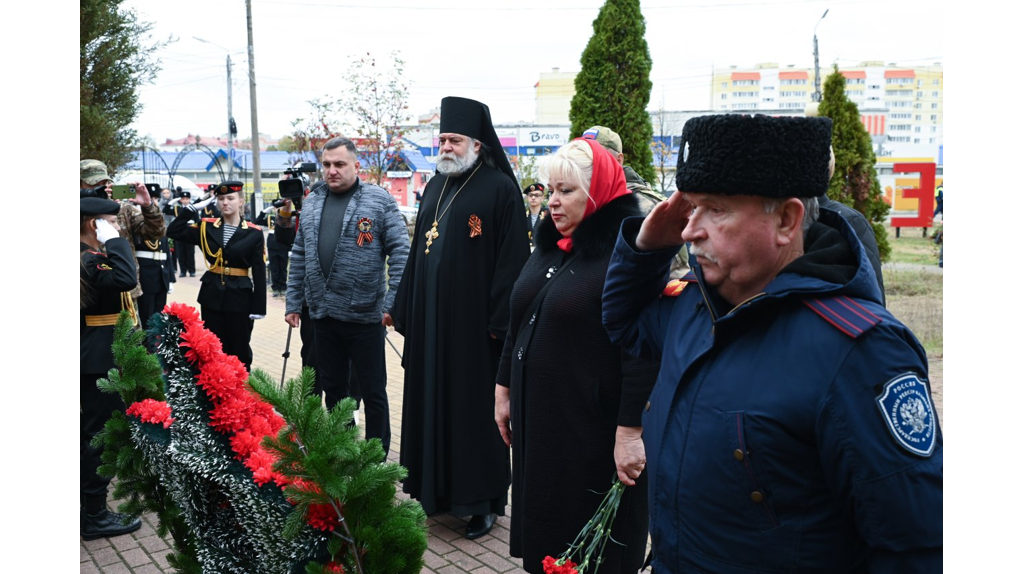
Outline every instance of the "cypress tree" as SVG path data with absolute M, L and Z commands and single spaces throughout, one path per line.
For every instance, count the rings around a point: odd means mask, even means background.
M 833 119 L 832 145 L 835 156 L 835 169 L 827 194 L 832 199 L 853 207 L 865 215 L 874 230 L 881 260 L 888 260 L 891 250 L 883 223 L 889 209 L 883 198 L 875 167 L 876 159 L 869 134 L 861 121 L 857 105 L 848 99 L 845 92 L 846 80 L 835 65 L 834 70 L 825 81 L 822 100 L 818 109 L 819 115 Z
M 610 128 L 620 135 L 626 162 L 646 181 L 655 181 L 651 146 L 653 131 L 649 115 L 646 110 L 652 87 L 650 72 L 652 63 L 645 37 L 645 21 L 641 13 L 639 0 L 607 0 L 593 23 L 594 33 L 581 55 L 581 70 L 575 79 L 575 93 L 570 107 L 571 137 L 578 137 L 591 126 L 600 125 Z

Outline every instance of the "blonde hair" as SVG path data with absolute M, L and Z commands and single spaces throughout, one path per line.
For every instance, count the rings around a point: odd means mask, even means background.
M 590 196 L 589 191 L 593 169 L 593 152 L 588 144 L 580 140 L 574 140 L 559 148 L 555 153 L 542 157 L 538 169 L 539 179 L 550 188 L 549 182 L 552 177 L 562 179 L 579 188 L 585 193 L 590 201 L 594 201 Z

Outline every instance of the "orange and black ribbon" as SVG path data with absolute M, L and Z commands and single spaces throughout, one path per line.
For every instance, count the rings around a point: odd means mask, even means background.
M 477 237 L 482 235 L 482 223 L 480 218 L 474 213 L 469 219 L 468 224 L 471 230 L 470 237 Z
M 371 232 L 372 226 L 372 221 L 368 218 L 361 218 L 358 223 L 358 227 L 359 233 L 357 239 L 357 245 L 361 247 L 364 246 L 364 243 L 368 244 L 373 241 L 373 236 Z

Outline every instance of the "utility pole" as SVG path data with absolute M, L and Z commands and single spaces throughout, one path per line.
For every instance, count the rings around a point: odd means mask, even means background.
M 251 0 L 246 0 L 248 40 L 249 79 L 250 83 L 250 102 L 251 110 L 253 173 L 254 198 L 254 215 L 263 209 L 263 199 L 261 187 L 261 178 L 259 137 L 257 117 L 256 85 L 255 81 L 253 40 L 251 6 Z
M 234 160 L 233 155 L 234 139 L 237 134 L 237 126 L 232 114 L 232 81 L 231 77 L 232 63 L 228 49 L 220 45 L 205 39 L 193 36 L 194 39 L 200 42 L 212 45 L 227 51 L 226 63 L 227 71 L 227 105 L 228 127 L 229 168 L 228 179 L 233 179 Z
M 813 45 L 814 53 L 815 77 L 815 91 L 812 98 L 815 102 L 820 102 L 822 98 L 822 94 L 820 88 L 820 71 L 819 66 L 818 43 L 816 32 L 817 27 L 827 14 L 829 10 L 827 8 L 826 10 L 816 25 L 814 29 Z
M 232 86 L 231 73 L 232 63 L 229 53 L 227 56 L 227 89 L 228 121 L 228 148 L 229 170 L 228 179 L 232 181 L 233 177 L 234 160 L 233 156 L 234 138 L 237 132 L 237 128 L 233 118 L 232 107 Z

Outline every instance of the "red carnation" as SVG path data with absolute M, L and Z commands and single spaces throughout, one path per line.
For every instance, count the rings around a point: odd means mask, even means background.
M 171 410 L 168 404 L 162 401 L 157 401 L 151 398 L 147 398 L 142 401 L 134 403 L 126 410 L 126 414 L 138 417 L 142 422 L 158 424 L 162 424 L 164 428 L 169 428 L 174 420 L 171 416 Z
M 307 523 L 311 526 L 318 529 L 326 531 L 333 531 L 339 524 L 335 510 L 331 505 L 325 504 L 311 504 L 308 509 L 307 514 Z
M 570 560 L 563 558 L 557 560 L 550 556 L 546 556 L 542 562 L 542 564 L 545 574 L 578 574 L 576 567 L 577 565 Z
M 181 346 L 189 347 L 185 354 L 186 359 L 192 362 L 198 362 L 202 364 L 206 364 L 212 362 L 218 355 L 222 353 L 222 344 L 218 338 L 200 325 L 188 328 L 181 335 Z
M 191 328 L 196 325 L 202 326 L 203 322 L 195 308 L 185 304 L 176 302 L 165 305 L 164 312 L 177 317 L 182 321 L 186 329 Z
M 255 435 L 249 431 L 243 429 L 234 435 L 230 440 L 232 448 L 237 454 L 238 460 L 245 460 L 254 451 L 260 447 L 262 437 Z
M 325 565 L 325 567 L 328 572 L 335 573 L 343 574 L 346 572 L 342 564 L 335 561 L 332 561 Z

